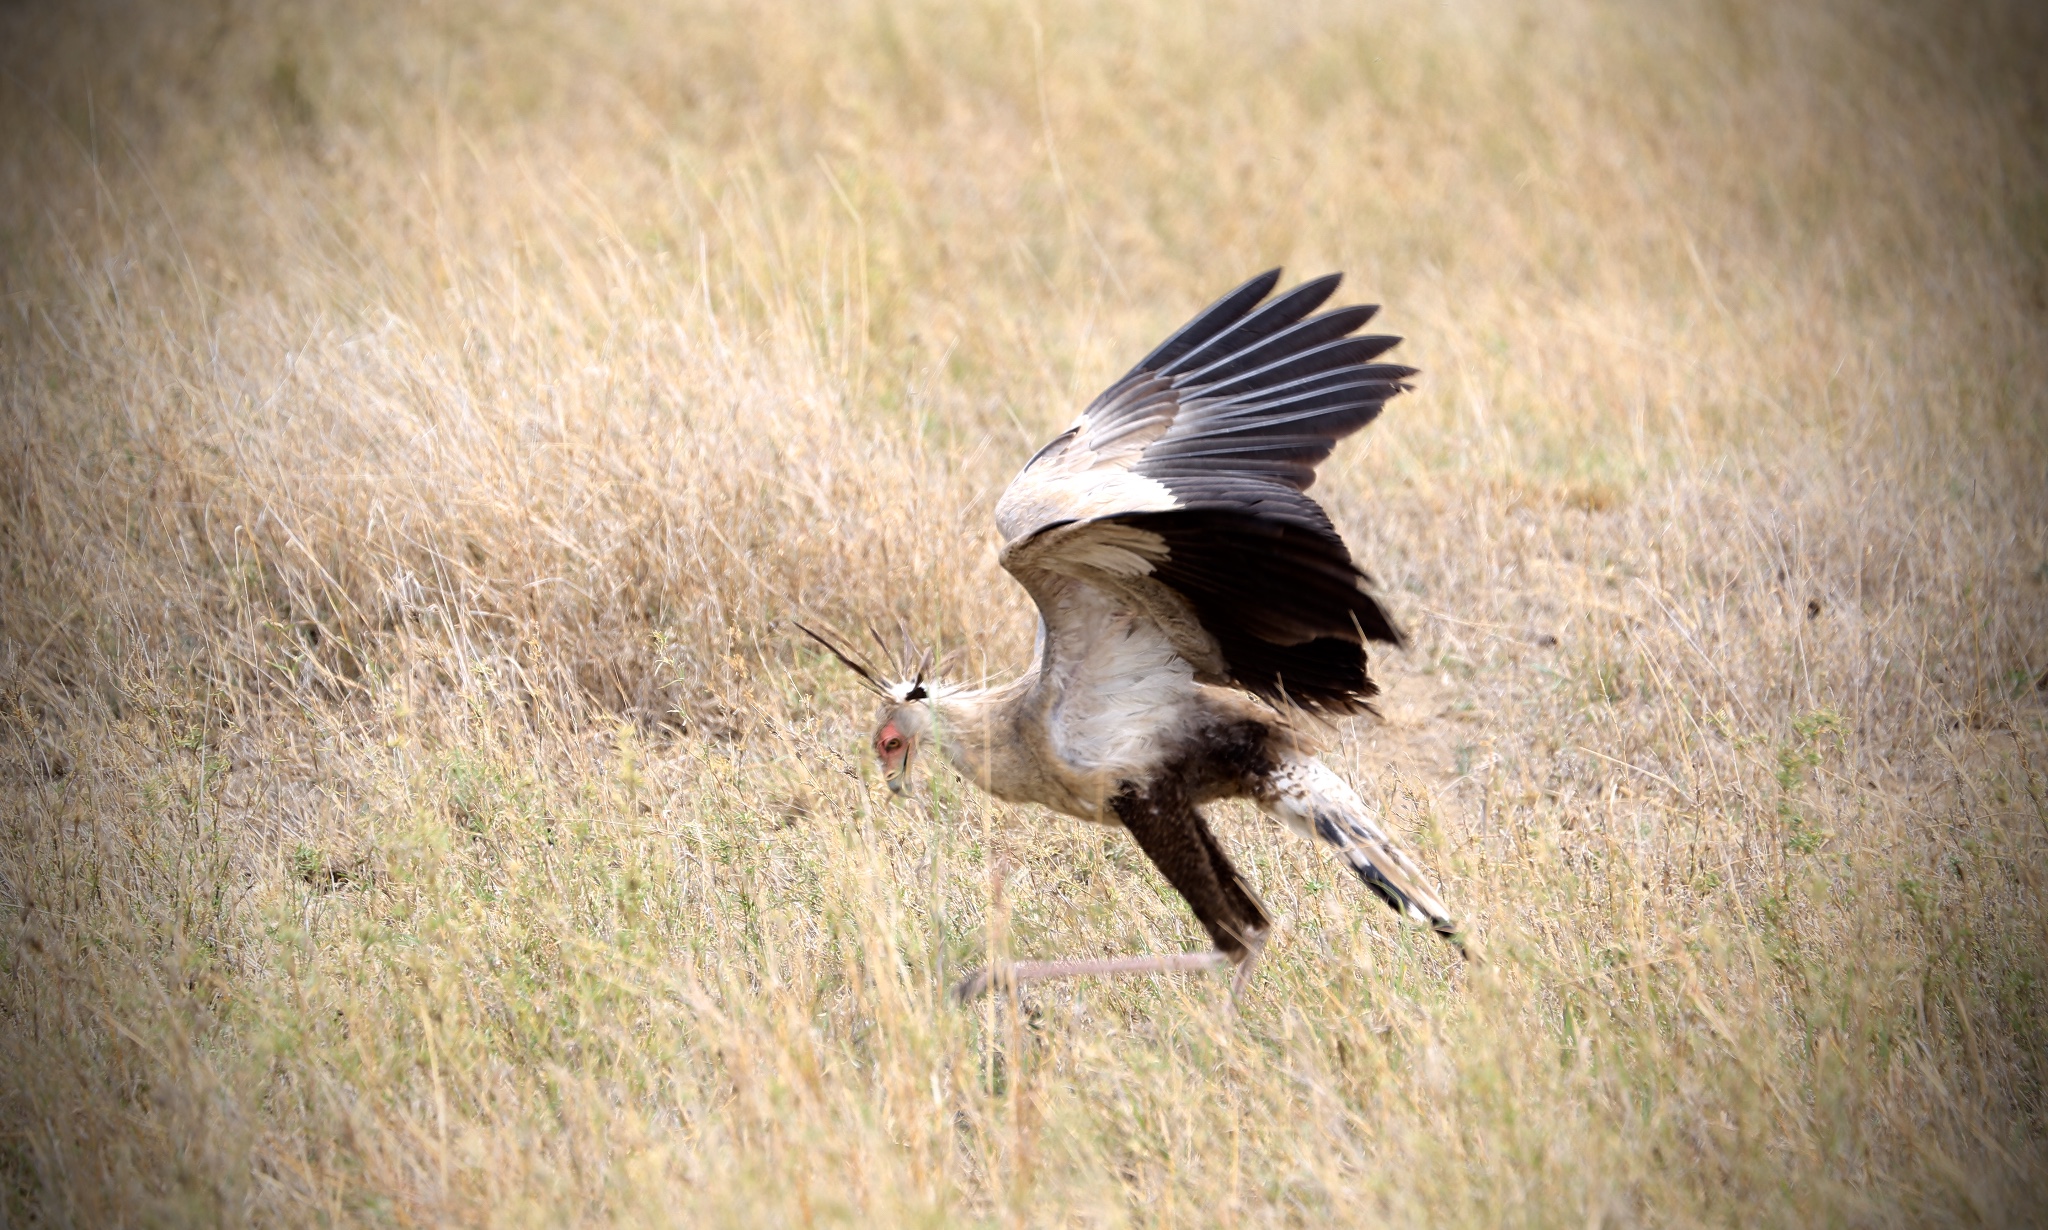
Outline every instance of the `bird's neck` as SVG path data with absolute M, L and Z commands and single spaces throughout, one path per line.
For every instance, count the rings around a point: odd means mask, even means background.
M 942 688 L 934 690 L 935 732 L 943 755 L 959 771 L 987 791 L 1005 799 L 1028 798 L 1032 763 L 1036 759 L 1022 741 L 1018 718 L 1022 706 L 1028 703 L 1032 673 L 1010 683 L 992 688 Z

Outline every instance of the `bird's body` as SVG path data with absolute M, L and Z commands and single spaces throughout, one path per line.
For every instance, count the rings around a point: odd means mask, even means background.
M 1018 680 L 987 691 L 933 687 L 924 702 L 931 717 L 925 736 L 962 775 L 1005 802 L 1038 804 L 1081 820 L 1125 827 L 1191 906 L 1220 950 L 1236 958 L 1259 942 L 1271 922 L 1241 883 L 1198 809 L 1205 803 L 1246 798 L 1299 835 L 1333 846 L 1383 901 L 1451 935 L 1447 913 L 1412 861 L 1386 835 L 1355 791 L 1316 757 L 1317 744 L 1281 711 L 1233 689 L 1198 683 L 1187 670 L 1157 669 L 1160 639 L 1126 616 L 1089 644 L 1108 661 L 1090 685 L 1138 667 L 1129 690 L 1085 685 L 1038 664 Z
M 1016 978 L 1234 962 L 1243 981 L 1272 923 L 1210 832 L 1199 808 L 1221 798 L 1248 798 L 1293 831 L 1332 846 L 1382 901 L 1458 941 L 1445 907 L 1356 793 L 1321 762 L 1299 714 L 1344 715 L 1370 708 L 1365 640 L 1400 640 L 1324 511 L 1304 492 L 1337 440 L 1368 423 L 1413 371 L 1372 361 L 1399 339 L 1351 336 L 1376 309 L 1359 306 L 1310 315 L 1336 287 L 1334 274 L 1262 303 L 1279 277 L 1272 270 L 1223 297 L 1144 359 L 1026 464 L 997 505 L 1003 564 L 1031 594 L 1041 617 L 1036 661 L 1017 680 L 989 690 L 884 681 L 847 659 L 886 699 L 875 743 L 893 790 L 902 788 L 915 750 L 930 742 L 968 778 L 997 797 L 1125 828 L 1193 909 L 1216 945 L 1215 955 L 1018 965 Z

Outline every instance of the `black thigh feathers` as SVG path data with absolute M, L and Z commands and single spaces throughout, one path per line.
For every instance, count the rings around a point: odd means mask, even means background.
M 1109 806 L 1146 855 L 1187 902 L 1217 948 L 1237 958 L 1249 948 L 1248 938 L 1271 928 L 1270 919 L 1215 838 L 1197 804 L 1205 800 L 1246 794 L 1272 767 L 1267 747 L 1272 729 L 1259 721 L 1222 722 L 1200 731 L 1188 751 L 1144 783 L 1125 782 Z
M 1151 861 L 1185 900 L 1218 949 L 1238 958 L 1249 949 L 1249 938 L 1270 928 L 1270 920 L 1216 840 L 1199 810 L 1173 782 L 1155 782 L 1145 789 L 1131 784 L 1110 800 L 1110 807 Z

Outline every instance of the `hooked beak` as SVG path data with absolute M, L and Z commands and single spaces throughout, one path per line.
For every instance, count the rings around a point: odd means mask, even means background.
M 884 757 L 883 768 L 885 782 L 892 796 L 901 797 L 908 793 L 911 782 L 910 768 L 914 747 L 906 746 L 896 757 Z

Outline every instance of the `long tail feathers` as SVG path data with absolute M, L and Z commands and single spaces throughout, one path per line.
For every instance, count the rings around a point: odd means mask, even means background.
M 1288 762 L 1268 779 L 1268 792 L 1258 800 L 1262 807 L 1297 833 L 1320 840 L 1334 849 L 1378 898 L 1410 920 L 1427 925 L 1469 956 L 1464 935 L 1413 859 L 1385 831 L 1366 804 L 1348 784 L 1320 762 L 1306 757 Z

